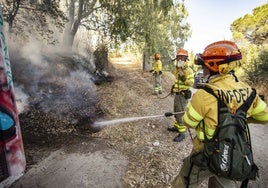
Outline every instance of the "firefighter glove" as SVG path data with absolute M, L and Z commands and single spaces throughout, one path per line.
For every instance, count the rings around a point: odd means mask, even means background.
M 186 76 L 184 75 L 180 76 L 179 79 L 183 82 L 187 81 L 186 80 Z

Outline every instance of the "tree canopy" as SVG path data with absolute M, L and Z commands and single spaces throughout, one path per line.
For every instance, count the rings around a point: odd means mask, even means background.
M 8 24 L 8 34 L 18 36 L 23 39 L 26 40 L 29 36 L 33 36 L 34 34 L 38 34 L 42 37 L 50 42 L 54 42 L 55 40 L 53 37 L 54 27 L 61 29 L 63 29 L 66 18 L 64 14 L 60 9 L 59 4 L 59 0 L 43 0 L 39 1 L 31 0 L 1 0 L 1 4 L 3 8 L 3 15 L 4 19 Z
M 183 3 L 179 3 L 179 1 L 167 0 L 133 0 L 129 1 L 115 0 L 98 0 L 91 1 L 77 0 L 68 0 L 66 4 L 69 12 L 68 16 L 69 18 L 68 26 L 66 32 L 66 36 L 69 36 L 66 41 L 68 45 L 72 45 L 78 27 L 82 26 L 91 31 L 95 31 L 98 34 L 100 43 L 108 43 L 112 46 L 117 46 L 127 41 L 130 41 L 150 53 L 157 51 L 167 55 L 176 48 L 183 46 L 190 34 L 189 32 L 190 27 L 186 20 L 188 13 Z M 75 2 L 79 4 L 75 7 Z
M 253 10 L 252 14 L 246 14 L 245 16 L 241 17 L 234 21 L 231 25 L 231 30 L 233 33 L 233 38 L 237 40 L 241 40 L 244 39 L 252 43 L 257 45 L 261 45 L 267 43 L 268 43 L 268 3 L 254 9 Z
M 262 83 L 258 80 L 266 79 L 266 75 L 268 71 L 267 63 L 268 55 L 268 3 L 264 4 L 264 5 L 257 7 L 253 9 L 252 14 L 247 14 L 235 20 L 231 25 L 231 29 L 234 39 L 237 43 L 242 44 L 240 48 L 243 56 L 242 63 L 243 73 L 255 84 Z
M 80 27 L 83 27 L 90 31 L 94 31 L 99 39 L 99 43 L 105 43 L 115 47 L 127 41 L 131 41 L 142 49 L 146 50 L 149 54 L 159 51 L 167 56 L 171 56 L 177 48 L 182 47 L 187 39 L 190 35 L 190 26 L 186 21 L 188 13 L 182 1 L 176 0 L 93 0 L 41 0 L 37 1 L 29 0 L 17 0 L 13 1 L 9 0 L 1 0 L 3 7 L 3 13 L 5 21 L 7 21 L 9 26 L 9 34 L 18 35 L 22 38 L 26 39 L 34 33 L 37 33 L 51 42 L 56 40 L 52 39 L 55 26 L 60 29 L 65 29 L 64 34 L 63 45 L 71 48 L 76 35 Z

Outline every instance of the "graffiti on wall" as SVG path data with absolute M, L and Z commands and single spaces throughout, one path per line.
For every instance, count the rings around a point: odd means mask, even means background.
M 24 172 L 26 165 L 25 157 L 20 127 L 14 92 L 13 82 L 12 78 L 11 67 L 7 45 L 5 38 L 4 31 L 4 23 L 2 15 L 2 10 L 0 10 L 0 184 L 8 185 L 17 179 L 15 177 L 20 177 Z

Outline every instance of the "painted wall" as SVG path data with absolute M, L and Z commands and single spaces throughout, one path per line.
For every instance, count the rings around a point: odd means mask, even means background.
M 14 88 L 13 83 L 9 55 L 4 32 L 4 23 L 2 14 L 2 10 L 0 10 L 0 186 L 8 186 L 16 180 L 23 175 L 26 166 L 26 162 L 25 157 L 21 132 L 16 104 L 14 92 Z

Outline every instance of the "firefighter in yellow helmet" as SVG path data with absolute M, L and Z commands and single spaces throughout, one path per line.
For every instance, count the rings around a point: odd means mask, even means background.
M 175 64 L 176 62 L 176 68 L 174 74 L 176 78 L 175 84 L 172 86 L 171 91 L 172 94 L 175 94 L 174 99 L 174 112 L 179 112 L 184 111 L 188 102 L 188 101 L 191 97 L 191 92 L 190 88 L 191 88 L 194 82 L 194 76 L 193 71 L 188 65 L 188 51 L 181 48 L 177 52 L 176 59 Z M 186 128 L 183 124 L 182 119 L 182 113 L 175 115 L 175 119 L 174 124 L 172 127 L 168 127 L 167 130 L 176 132 L 180 132 L 179 133 L 174 139 L 175 142 L 179 142 L 183 140 L 185 137 Z
M 154 57 L 155 61 L 154 63 L 153 70 L 150 71 L 154 73 L 153 74 L 155 78 L 154 92 L 152 93 L 155 95 L 162 94 L 162 85 L 161 81 L 162 69 L 162 63 L 160 59 L 161 59 L 161 57 L 160 53 L 155 53 Z
M 212 138 L 218 122 L 218 112 L 217 99 L 212 95 L 202 89 L 198 89 L 188 104 L 186 111 L 183 116 L 183 122 L 187 127 L 195 129 L 196 133 L 193 142 L 193 148 L 191 154 L 183 160 L 183 164 L 179 174 L 172 183 L 172 187 L 180 188 L 183 187 L 196 187 L 209 177 L 208 186 L 210 188 L 225 188 L 238 187 L 234 185 L 239 183 L 216 175 L 211 172 L 205 167 L 201 167 L 193 163 L 192 157 L 203 150 L 204 144 L 203 142 L 205 137 Z M 236 44 L 230 41 L 218 41 L 207 46 L 202 54 L 197 54 L 195 60 L 195 64 L 200 65 L 204 68 L 204 76 L 207 80 L 205 86 L 211 88 L 216 95 L 225 102 L 229 109 L 230 110 L 236 110 L 243 104 L 252 92 L 252 88 L 247 84 L 239 80 L 235 75 L 233 70 L 239 63 L 239 61 L 242 57 L 241 53 Z M 248 117 L 263 123 L 268 123 L 268 110 L 267 105 L 257 94 L 247 113 Z M 205 129 L 204 130 L 202 124 L 204 124 Z

